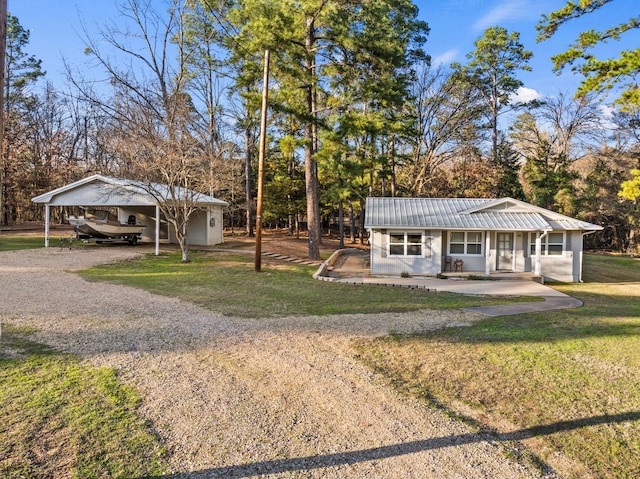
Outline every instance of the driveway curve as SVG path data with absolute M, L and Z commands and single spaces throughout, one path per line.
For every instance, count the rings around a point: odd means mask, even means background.
M 422 311 L 402 314 L 356 315 L 320 317 L 285 317 L 266 320 L 247 320 L 223 316 L 194 305 L 125 286 L 86 282 L 73 272 L 97 264 L 136 256 L 142 248 L 107 247 L 72 250 L 54 248 L 0 253 L 0 298 L 3 324 L 36 327 L 37 339 L 61 350 L 79 355 L 90 365 L 115 367 L 121 380 L 137 388 L 144 399 L 139 412 L 149 420 L 169 451 L 171 478 L 263 477 L 276 478 L 529 478 L 552 477 L 513 460 L 507 449 L 510 445 L 493 436 L 479 434 L 421 402 L 400 395 L 375 374 L 359 363 L 351 346 L 354 339 L 387 334 L 389 330 L 410 332 L 472 323 L 482 317 L 476 313 L 461 311 Z

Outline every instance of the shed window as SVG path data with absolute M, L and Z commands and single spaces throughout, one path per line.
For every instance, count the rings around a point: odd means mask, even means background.
M 423 237 L 422 233 L 396 232 L 391 232 L 389 235 L 389 256 L 423 256 Z
M 449 253 L 452 255 L 482 255 L 483 239 L 483 232 L 451 232 L 449 242 Z
M 562 256 L 564 249 L 564 232 L 557 232 L 555 233 L 549 233 L 541 239 L 541 255 Z M 531 256 L 535 256 L 536 252 L 535 242 L 536 243 L 536 233 L 530 233 L 530 250 Z

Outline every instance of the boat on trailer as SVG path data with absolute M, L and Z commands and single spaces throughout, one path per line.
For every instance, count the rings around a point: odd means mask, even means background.
M 84 217 L 69 217 L 69 222 L 75 225 L 75 229 L 77 238 L 85 241 L 93 239 L 97 242 L 106 241 L 126 241 L 132 245 L 136 244 L 146 225 L 137 223 L 136 215 L 130 215 L 128 219 L 127 223 L 121 223 L 118 219 L 116 214 L 109 210 L 87 210 Z

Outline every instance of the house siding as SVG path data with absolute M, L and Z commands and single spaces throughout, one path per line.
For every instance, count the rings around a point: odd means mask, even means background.
M 444 265 L 444 258 L 448 256 L 452 258 L 452 268 L 455 272 L 454 262 L 459 259 L 463 261 L 463 272 L 472 272 L 485 273 L 486 269 L 486 236 L 487 234 L 491 235 L 491 232 L 482 232 L 482 255 L 477 255 L 457 254 L 449 252 L 449 239 L 451 231 L 447 230 L 442 232 L 442 236 L 443 240 L 442 245 L 443 254 L 442 255 L 442 269 L 438 272 L 443 271 Z M 491 259 L 496 257 L 492 252 L 494 248 L 494 238 L 490 237 L 490 241 L 492 242 L 489 253 Z
M 371 272 L 375 274 L 397 274 L 408 273 L 414 275 L 435 275 L 441 271 L 441 266 L 440 259 L 442 255 L 442 236 L 441 231 L 425 230 L 404 230 L 400 228 L 390 230 L 373 230 L 370 237 L 371 249 L 370 253 L 371 257 Z M 423 256 L 389 256 L 387 250 L 388 246 L 387 239 L 388 231 L 409 231 L 413 233 L 419 232 L 423 234 L 423 251 L 431 249 L 429 253 Z
M 557 282 L 580 282 L 582 274 L 582 257 L 583 239 L 581 231 L 565 231 L 565 240 L 563 254 L 559 256 L 553 256 L 541 255 L 541 272 L 546 281 Z M 533 271 L 535 258 L 531 255 L 527 254 L 525 261 L 525 271 L 529 272 Z
M 482 256 L 448 254 L 448 230 L 420 230 L 425 241 L 431 245 L 430 255 L 425 257 L 399 256 L 389 256 L 388 251 L 388 231 L 405 231 L 400 228 L 393 229 L 371 230 L 371 274 L 396 275 L 407 273 L 414 275 L 436 275 L 443 272 L 445 256 L 450 256 L 452 260 L 463 259 L 463 272 L 486 273 L 487 253 L 491 273 L 497 272 L 497 232 L 492 231 L 484 233 L 489 236 L 490 250 L 486 252 L 486 236 L 483 245 L 483 252 Z M 566 231 L 563 254 L 559 256 L 541 255 L 541 266 L 542 274 L 547 281 L 566 282 L 577 282 L 581 280 L 582 248 L 582 231 Z M 533 272 L 535 259 L 529 252 L 529 234 L 536 234 L 527 232 L 514 232 L 515 249 L 514 253 L 513 272 Z M 407 230 L 413 232 L 417 230 Z

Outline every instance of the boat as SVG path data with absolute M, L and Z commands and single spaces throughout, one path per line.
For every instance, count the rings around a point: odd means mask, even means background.
M 73 227 L 79 226 L 85 223 L 85 218 L 84 216 L 80 216 L 68 215 L 67 219 L 70 225 L 75 226 Z
M 77 217 L 69 218 L 70 223 L 75 224 L 75 230 L 78 238 L 85 240 L 89 239 L 104 240 L 125 240 L 132 244 L 136 244 L 146 225 L 137 223 L 135 215 L 130 215 L 128 219 L 127 223 L 121 223 L 113 212 L 106 210 L 92 210 L 86 212 L 85 217 Z

